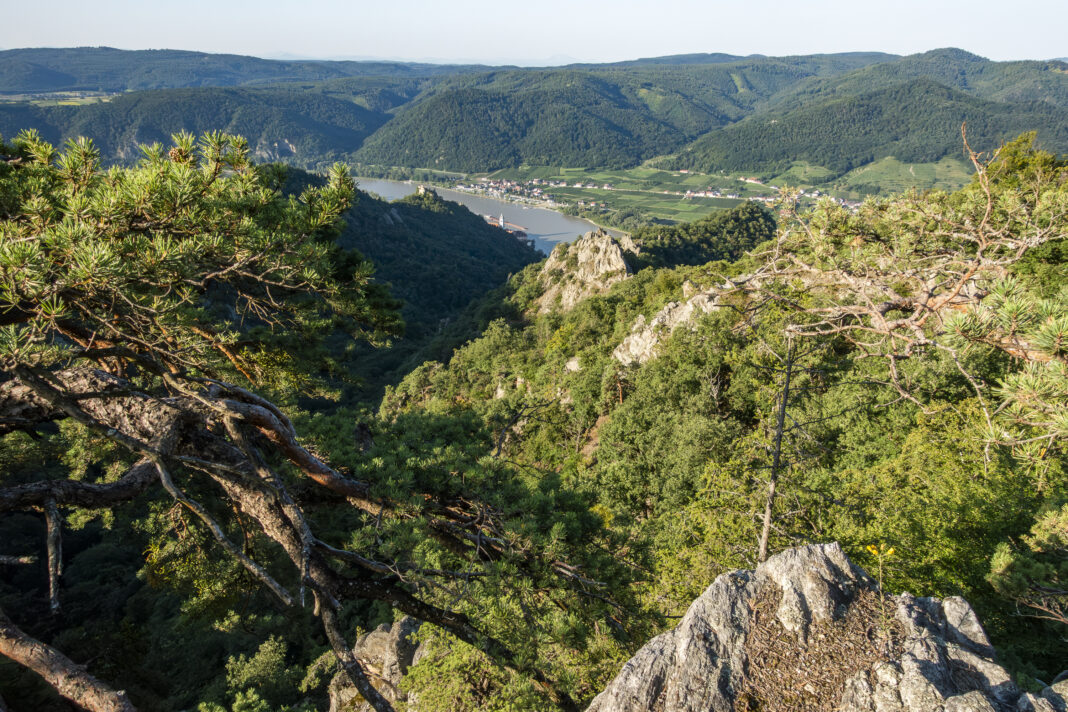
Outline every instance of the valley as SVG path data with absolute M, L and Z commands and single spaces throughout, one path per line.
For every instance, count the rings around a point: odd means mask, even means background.
M 337 160 L 351 165 L 358 175 L 477 184 L 480 178 L 520 182 L 525 196 L 566 204 L 570 212 L 626 229 L 657 221 L 687 221 L 732 204 L 729 200 L 772 197 L 776 191 L 762 187 L 790 185 L 851 201 L 907 189 L 958 189 L 972 172 L 961 151 L 960 125 L 967 121 L 972 147 L 987 151 L 1026 130 L 1037 130 L 1039 144 L 1058 151 L 1068 148 L 1068 66 L 1060 62 L 992 62 L 960 50 L 946 49 L 902 57 L 873 53 L 776 57 L 685 56 L 611 64 L 528 69 L 370 62 L 282 62 L 190 53 L 135 53 L 87 48 L 80 50 L 11 50 L 0 53 L 0 136 L 33 126 L 55 144 L 77 135 L 91 135 L 109 162 L 132 161 L 135 144 L 166 140 L 173 132 L 224 129 L 247 137 L 257 157 L 321 171 Z M 76 56 L 84 74 L 62 74 L 60 68 Z M 189 68 L 200 61 L 195 81 Z M 551 179 L 553 186 L 528 183 Z
M 340 60 L 270 60 L 231 54 L 83 47 L 0 51 L 0 712 L 118 712 L 876 712 L 1055 712 L 1068 706 L 1068 64 L 1059 60 L 996 62 L 952 47 L 901 56 L 872 51 L 790 56 L 687 54 L 553 68 Z

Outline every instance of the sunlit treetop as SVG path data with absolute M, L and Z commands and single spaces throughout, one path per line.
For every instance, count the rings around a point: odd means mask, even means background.
M 172 371 L 210 372 L 221 362 L 250 378 L 267 377 L 257 359 L 267 364 L 270 351 L 301 342 L 339 328 L 358 338 L 379 339 L 399 326 L 394 306 L 370 280 L 371 268 L 356 253 L 345 253 L 332 243 L 339 220 L 354 198 L 354 183 L 342 166 L 333 167 L 324 186 L 308 188 L 298 198 L 281 195 L 282 169 L 252 164 L 245 139 L 220 133 L 176 135 L 170 150 L 156 144 L 142 147 L 143 156 L 135 167 L 103 169 L 92 140 L 71 140 L 60 153 L 30 130 L 0 150 L 0 365 L 47 365 L 68 358 L 133 358 Z

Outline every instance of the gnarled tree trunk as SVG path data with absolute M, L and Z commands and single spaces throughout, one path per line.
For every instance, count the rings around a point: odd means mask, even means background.
M 27 635 L 10 621 L 0 609 L 0 653 L 37 673 L 62 696 L 93 712 L 136 712 L 136 708 L 128 700 L 124 691 L 116 691 L 87 672 L 84 667 L 77 664 L 55 649 Z M 0 700 L 0 710 L 4 706 Z

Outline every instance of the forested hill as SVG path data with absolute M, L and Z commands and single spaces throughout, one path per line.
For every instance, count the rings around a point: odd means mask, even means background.
M 319 81 L 341 77 L 374 75 L 395 76 L 429 76 L 459 72 L 469 68 L 459 66 L 388 62 L 324 61 L 283 61 L 236 55 L 216 54 L 177 50 L 146 50 L 132 51 L 103 47 L 55 48 L 0 50 L 0 92 L 39 92 L 80 90 L 114 92 L 146 89 L 209 86 L 232 86 L 255 83 L 289 81 Z
M 730 62 L 655 64 L 649 59 L 628 66 L 611 65 L 545 70 L 516 70 L 448 77 L 437 83 L 404 108 L 365 144 L 358 156 L 362 162 L 472 170 L 484 170 L 526 164 L 613 167 L 632 166 L 648 158 L 680 149 L 689 141 L 713 129 L 733 123 L 761 109 L 772 97 L 812 77 L 838 75 L 877 60 L 875 55 L 818 55 L 809 57 L 748 59 Z
M 822 99 L 860 94 L 921 78 L 929 79 L 979 98 L 1002 102 L 1041 101 L 1068 108 L 1068 83 L 1065 79 L 1068 67 L 1063 61 L 1031 61 L 993 62 L 962 50 L 949 48 L 934 50 L 864 67 L 840 76 L 815 78 L 782 95 L 782 108 L 796 108 Z
M 336 243 L 345 250 L 356 250 L 374 266 L 374 281 L 388 286 L 390 295 L 400 300 L 400 312 L 405 324 L 403 335 L 396 338 L 389 349 L 374 348 L 347 340 L 334 351 L 352 374 L 359 374 L 360 386 L 355 395 L 363 398 L 381 388 L 383 379 L 415 354 L 448 325 L 458 320 L 471 303 L 497 288 L 529 264 L 544 259 L 541 253 L 458 204 L 441 198 L 431 191 L 388 202 L 358 190 L 353 205 L 346 213 Z M 295 194 L 309 185 L 323 186 L 323 177 L 292 168 L 287 174 L 287 192 Z M 465 331 L 456 338 L 469 338 Z
M 37 128 L 46 140 L 56 143 L 78 136 L 91 137 L 108 160 L 128 162 L 137 158 L 137 144 L 168 141 L 172 134 L 184 130 L 194 133 L 221 130 L 246 136 L 256 156 L 264 160 L 283 160 L 302 165 L 343 160 L 389 118 L 387 114 L 367 109 L 355 103 L 321 94 L 285 89 L 199 88 L 136 92 L 115 97 L 110 102 L 75 105 L 0 104 L 0 134 L 10 138 L 23 128 Z
M 966 119 L 976 148 L 989 148 L 1020 131 L 1037 130 L 1040 144 L 1054 151 L 1068 151 L 1068 64 L 1057 61 L 994 62 L 958 49 L 941 49 L 902 58 L 873 52 L 781 57 L 704 54 L 641 59 L 611 64 L 526 69 L 369 62 L 288 62 L 174 51 L 83 49 L 0 51 L 0 133 L 11 138 L 22 128 L 36 128 L 52 142 L 86 134 L 98 143 L 107 161 L 130 161 L 135 142 L 164 140 L 175 131 L 227 130 L 246 136 L 258 157 L 317 169 L 337 160 L 376 166 L 399 166 L 478 172 L 524 165 L 626 169 L 654 159 L 660 167 L 751 173 L 772 177 L 798 159 L 813 165 L 826 181 L 886 155 L 908 163 L 960 156 L 959 128 Z M 104 90 L 105 97 L 61 94 L 73 87 Z
M 832 98 L 788 112 L 759 115 L 704 136 L 678 155 L 675 166 L 708 171 L 748 172 L 771 175 L 786 171 L 794 161 L 804 161 L 827 168 L 836 176 L 890 155 L 910 164 L 933 162 L 947 156 L 962 156 L 961 124 L 967 122 L 968 141 L 976 150 L 990 150 L 1025 131 L 1036 130 L 1044 146 L 1060 151 L 1068 150 L 1068 122 L 1064 109 L 1045 102 L 1010 104 L 979 99 L 928 79 L 923 78 L 854 96 Z
M 755 54 L 744 56 L 721 53 L 694 53 L 627 60 L 597 65 L 584 63 L 568 65 L 572 67 L 618 67 L 703 64 L 730 63 L 748 60 L 755 61 L 769 58 L 765 55 Z M 811 55 L 815 57 L 834 57 L 844 61 L 855 60 L 862 64 L 887 61 L 897 58 L 897 55 L 888 54 L 879 52 L 856 52 L 852 53 L 840 53 L 832 55 Z
M 377 280 L 391 284 L 391 292 L 406 303 L 403 311 L 409 337 L 419 337 L 436 330 L 442 322 L 455 317 L 469 302 L 501 284 L 528 264 L 543 259 L 539 252 L 456 203 L 444 200 L 431 191 L 389 203 L 363 192 L 346 217 L 346 227 L 338 240 L 344 248 L 356 248 L 375 265 Z

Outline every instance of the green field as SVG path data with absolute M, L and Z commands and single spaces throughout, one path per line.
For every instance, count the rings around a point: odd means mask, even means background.
M 554 188 L 551 193 L 557 201 L 576 205 L 579 201 L 604 203 L 607 209 L 624 210 L 630 209 L 639 211 L 648 217 L 659 218 L 679 222 L 686 222 L 700 219 L 720 209 L 730 208 L 743 201 L 737 199 L 715 198 L 683 198 L 677 195 L 668 195 L 637 191 L 572 188 Z
M 8 103 L 13 104 L 26 103 L 41 106 L 74 106 L 98 103 L 110 101 L 115 94 L 102 92 L 44 92 L 46 93 L 22 94 L 0 94 L 0 103 Z
M 768 183 L 781 186 L 785 185 L 806 187 L 822 185 L 827 180 L 833 176 L 832 172 L 824 167 L 797 160 L 790 169 L 772 178 Z
M 489 179 L 525 181 L 536 179 L 568 182 L 568 187 L 543 187 L 546 193 L 559 202 L 575 205 L 580 201 L 602 203 L 610 210 L 636 210 L 648 217 L 664 219 L 677 222 L 698 220 L 717 210 L 732 207 L 747 198 L 774 196 L 777 192 L 769 187 L 742 182 L 735 177 L 641 167 L 623 170 L 594 170 L 538 166 L 523 166 L 513 169 L 504 169 L 486 175 Z M 709 189 L 718 190 L 725 194 L 735 194 L 739 198 L 684 198 L 685 191 L 704 191 Z M 573 187 L 577 183 L 598 187 Z M 607 183 L 612 189 L 603 188 Z
M 590 170 L 579 168 L 567 168 L 536 166 L 521 166 L 514 169 L 504 169 L 486 175 L 493 179 L 526 180 L 532 179 L 565 180 L 570 184 L 577 182 L 592 183 L 599 185 L 608 184 L 619 190 L 660 192 L 665 190 L 680 192 L 710 188 L 736 193 L 743 197 L 769 196 L 776 192 L 766 187 L 745 183 L 734 177 L 720 174 L 708 174 L 665 170 L 642 167 L 620 170 Z
M 849 172 L 834 184 L 833 193 L 845 197 L 860 197 L 881 190 L 882 194 L 902 192 L 912 188 L 922 190 L 934 189 L 955 190 L 961 188 L 969 182 L 974 171 L 961 160 L 947 157 L 935 163 L 904 163 L 892 157 L 888 157 Z

